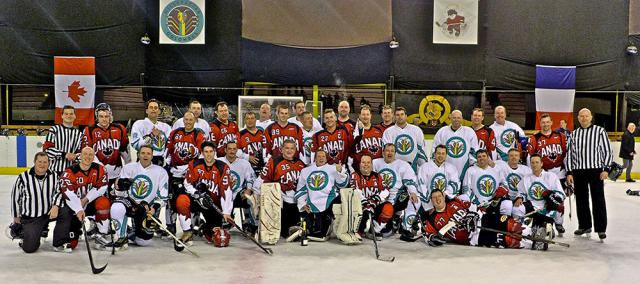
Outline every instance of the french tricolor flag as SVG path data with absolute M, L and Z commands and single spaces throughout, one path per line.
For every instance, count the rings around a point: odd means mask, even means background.
M 75 125 L 94 125 L 95 88 L 96 90 L 95 75 L 95 57 L 65 57 L 55 56 L 54 61 L 55 108 L 55 124 L 62 123 L 61 119 L 62 109 L 66 104 L 75 107 L 75 112 L 76 116 Z
M 575 94 L 576 78 L 576 66 L 554 66 L 536 65 L 535 99 L 536 101 L 536 129 L 540 129 L 540 117 L 543 113 L 547 113 L 551 115 L 553 122 L 552 129 L 557 129 L 560 125 L 560 120 L 566 120 L 568 129 L 573 129 L 573 114 Z

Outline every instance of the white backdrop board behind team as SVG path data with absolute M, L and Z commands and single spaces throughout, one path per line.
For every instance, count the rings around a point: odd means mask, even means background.
M 478 0 L 434 0 L 433 44 L 472 44 L 474 45 L 478 43 Z
M 295 115 L 293 108 L 296 102 L 303 101 L 305 98 L 298 96 L 238 96 L 238 113 L 237 119 L 239 129 L 245 128 L 243 120 L 245 113 L 250 111 L 256 113 L 256 119 L 259 119 L 260 106 L 265 103 L 269 104 L 271 107 L 271 119 L 275 121 L 277 120 L 276 116 L 276 106 L 283 104 L 288 106 L 290 115 L 291 116 Z

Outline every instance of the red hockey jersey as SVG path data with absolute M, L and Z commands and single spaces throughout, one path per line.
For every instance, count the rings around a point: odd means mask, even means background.
M 296 190 L 298 179 L 302 170 L 306 165 L 299 158 L 295 157 L 291 160 L 287 160 L 280 156 L 272 156 L 264 167 L 260 176 L 264 183 L 269 183 L 273 182 L 280 183 L 281 189 L 284 192 Z
M 251 156 L 255 156 L 258 160 L 258 164 L 251 164 L 255 172 L 256 170 L 256 176 L 260 173 L 265 164 L 263 152 L 265 148 L 266 143 L 266 139 L 263 130 L 257 129 L 256 133 L 251 133 L 248 129 L 244 129 L 239 132 L 238 148 L 244 153 Z
M 439 230 L 441 229 L 449 223 L 452 218 L 454 221 L 459 222 L 468 214 L 470 203 L 461 201 L 462 200 L 454 199 L 447 201 L 445 209 L 443 212 L 438 212 L 434 210 L 429 214 L 425 223 L 425 233 L 428 235 L 435 234 L 439 234 Z M 443 235 L 445 238 L 457 244 L 468 245 L 470 244 L 470 232 L 466 230 L 460 225 L 457 224 Z
M 169 138 L 169 142 L 167 146 L 167 154 L 169 158 L 170 165 L 174 167 L 186 165 L 200 155 L 200 149 L 201 145 L 205 140 L 204 132 L 197 128 L 189 132 L 186 132 L 183 126 L 172 131 Z
M 68 206 L 76 212 L 77 212 L 83 208 L 79 200 L 87 196 L 90 202 L 105 194 L 108 184 L 108 176 L 103 166 L 97 163 L 92 163 L 87 171 L 82 170 L 79 164 L 75 164 L 64 171 L 60 178 L 59 185 L 59 190 Z M 75 197 L 68 195 L 68 191 L 74 193 Z
M 363 129 L 354 139 L 351 154 L 353 161 L 353 168 L 357 170 L 359 167 L 360 160 L 363 155 L 370 155 L 374 159 L 383 157 L 382 156 L 384 146 L 382 142 L 383 131 L 380 126 L 375 126 L 368 129 Z
M 351 146 L 353 142 L 353 137 L 344 126 L 337 126 L 335 130 L 332 133 L 325 129 L 319 131 L 313 135 L 311 150 L 312 154 L 321 149 L 327 153 L 327 164 L 336 164 L 340 162 L 345 165 L 350 154 Z
M 296 124 L 292 123 L 288 123 L 283 127 L 276 122 L 269 125 L 265 131 L 266 149 L 267 154 L 274 156 L 281 156 L 281 149 L 285 140 L 293 140 L 296 144 L 296 151 L 295 156 L 297 157 L 303 148 L 303 133 L 301 128 Z
M 474 130 L 478 139 L 479 147 L 479 149 L 483 149 L 487 151 L 489 155 L 489 157 L 493 157 L 492 155 L 493 151 L 495 151 L 496 144 L 496 140 L 494 130 L 489 127 L 485 125 L 484 126 L 478 129 L 479 130 Z
M 366 200 L 374 207 L 385 201 L 389 195 L 389 190 L 384 184 L 382 180 L 382 176 L 375 172 L 371 172 L 367 177 L 359 172 L 351 173 L 350 187 L 361 192 L 363 204 Z
M 216 151 L 217 157 L 221 157 L 225 156 L 225 147 L 227 143 L 232 142 L 237 142 L 239 137 L 239 132 L 237 123 L 232 121 L 228 121 L 226 125 L 219 120 L 215 119 L 210 125 L 211 130 L 210 135 L 210 139 L 216 146 Z
M 343 122 L 338 119 L 337 122 L 337 126 L 344 126 L 347 130 L 347 132 L 351 134 L 354 130 L 356 126 L 356 122 L 350 119 L 347 119 L 349 120 Z
M 215 204 L 222 207 L 221 201 L 226 198 L 231 198 L 231 196 L 226 197 L 226 191 L 230 189 L 230 167 L 225 163 L 219 160 L 215 160 L 213 165 L 207 166 L 204 159 L 197 159 L 190 162 L 185 178 L 185 182 L 192 186 L 194 191 L 197 184 L 201 182 L 206 184 L 209 190 L 209 194 L 212 198 Z M 189 187 L 186 191 L 191 191 Z
M 564 161 L 567 151 L 567 143 L 565 135 L 556 131 L 552 131 L 550 135 L 546 136 L 539 132 L 530 136 L 527 146 L 527 151 L 529 155 L 536 153 L 542 157 L 543 169 L 548 170 L 555 168 L 564 168 Z
M 127 132 L 124 126 L 112 122 L 106 129 L 104 129 L 96 125 L 86 127 L 83 132 L 86 140 L 84 142 L 82 146 L 83 148 L 87 146 L 93 148 L 98 159 L 103 165 L 111 165 L 117 167 L 122 166 L 121 154 L 128 151 L 129 142 Z

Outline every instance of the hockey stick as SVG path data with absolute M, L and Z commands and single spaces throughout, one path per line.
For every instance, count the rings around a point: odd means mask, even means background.
M 84 223 L 84 221 L 80 221 L 82 222 L 82 228 L 86 245 L 88 255 L 92 271 L 93 274 L 98 274 L 102 272 L 107 268 L 108 262 L 102 267 L 96 267 L 94 263 L 92 255 L 88 237 Z
M 257 240 L 242 230 L 242 228 L 233 221 L 229 222 L 246 238 L 250 240 L 263 250 L 263 251 L 269 255 L 273 255 L 273 251 L 269 248 L 266 248 L 260 244 Z M 211 204 L 213 208 L 220 216 L 224 216 L 224 214 L 220 208 L 216 205 L 216 204 L 212 203 Z
M 380 256 L 377 242 L 377 236 L 376 236 L 372 218 L 371 218 L 369 218 L 369 222 L 371 222 L 370 231 L 372 235 L 372 239 L 374 244 L 376 259 L 379 260 L 389 262 L 393 262 L 395 259 L 396 258 L 392 256 L 390 257 L 381 257 L 381 254 Z M 370 212 L 369 215 L 371 217 L 372 215 Z
M 157 219 L 153 216 L 152 215 L 148 215 L 160 228 L 175 240 L 175 241 L 181 245 L 188 251 L 196 257 L 200 257 L 198 254 L 191 250 L 190 250 L 188 246 L 178 238 L 171 232 Z
M 558 245 L 569 248 L 571 246 L 570 245 L 566 243 L 558 242 L 551 240 L 542 239 L 523 235 L 511 232 L 508 232 L 490 228 L 478 226 L 478 229 L 484 230 L 486 231 L 504 234 L 517 239 L 525 239 L 537 242 L 539 242 Z

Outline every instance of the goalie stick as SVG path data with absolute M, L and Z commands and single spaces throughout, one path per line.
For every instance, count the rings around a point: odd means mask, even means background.
M 233 221 L 229 222 L 246 238 L 250 240 L 263 250 L 266 254 L 273 255 L 273 251 L 269 248 L 266 248 L 263 246 L 254 238 L 247 233 L 238 225 Z M 215 204 L 211 203 L 212 208 L 221 216 L 224 216 L 224 214 L 220 208 Z
M 156 218 L 152 215 L 149 215 L 149 216 L 160 228 L 162 230 L 168 234 L 171 237 L 178 243 L 181 245 L 188 251 L 196 257 L 200 257 L 199 255 L 190 249 L 189 249 L 187 245 L 178 238 L 171 232 Z
M 86 229 L 84 222 L 82 222 L 82 228 L 86 245 L 88 255 L 93 275 L 94 274 L 98 274 L 102 272 L 107 268 L 108 262 L 103 266 L 101 267 L 96 267 L 94 263 L 93 259 L 89 242 L 89 238 L 87 234 Z

